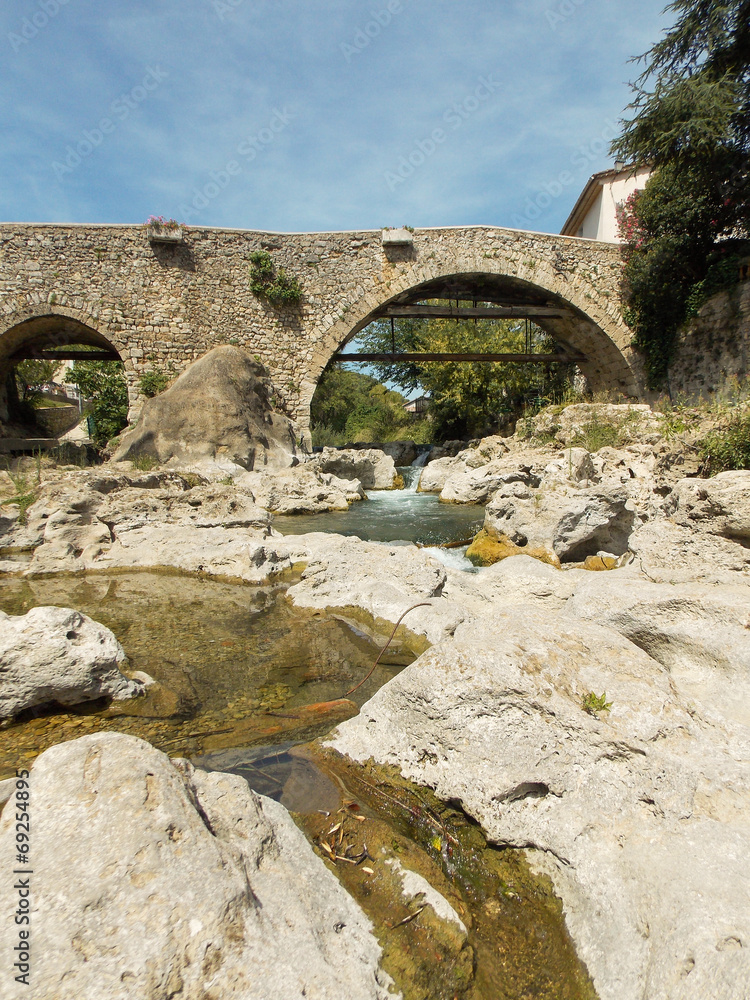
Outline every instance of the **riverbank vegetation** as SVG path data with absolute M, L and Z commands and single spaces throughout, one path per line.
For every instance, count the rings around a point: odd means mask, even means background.
M 372 376 L 347 370 L 335 363 L 327 368 L 320 381 L 311 405 L 311 422 L 313 445 L 318 446 L 336 446 L 365 442 L 384 442 L 407 439 L 422 443 L 431 441 L 432 429 L 427 419 L 407 412 L 404 408 L 407 401 L 402 394 L 383 385 Z
M 429 401 L 427 411 L 433 441 L 483 436 L 514 421 L 530 401 L 560 399 L 571 388 L 575 370 L 572 365 L 487 362 L 412 361 L 408 362 L 374 362 L 372 368 L 382 381 L 395 385 L 407 393 L 421 392 Z M 549 353 L 555 351 L 554 340 L 533 323 L 527 328 L 523 321 L 428 319 L 397 319 L 392 327 L 386 320 L 373 323 L 357 338 L 361 349 L 369 353 L 403 352 L 475 354 L 480 353 Z

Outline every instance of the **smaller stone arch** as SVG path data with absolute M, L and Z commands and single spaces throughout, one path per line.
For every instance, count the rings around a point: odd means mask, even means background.
M 8 381 L 14 366 L 23 354 L 78 344 L 98 348 L 112 355 L 113 360 L 125 361 L 123 346 L 107 331 L 102 330 L 100 323 L 92 317 L 78 311 L 49 305 L 23 314 L 4 319 L 0 328 L 0 425 L 9 422 L 9 404 Z M 129 384 L 129 396 L 132 401 L 134 391 Z

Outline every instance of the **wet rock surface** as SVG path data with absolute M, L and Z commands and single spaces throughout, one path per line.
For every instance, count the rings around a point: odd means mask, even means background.
M 750 906 L 743 860 L 750 845 L 750 787 L 746 777 L 747 729 L 714 706 L 709 714 L 675 690 L 669 670 L 615 631 L 588 623 L 519 608 L 496 611 L 491 624 L 461 624 L 452 640 L 432 648 L 373 697 L 358 717 L 340 726 L 332 746 L 357 761 L 372 760 L 396 766 L 405 777 L 434 789 L 441 799 L 460 803 L 495 843 L 527 848 L 532 865 L 551 876 L 563 900 L 568 925 L 601 1000 L 666 1000 L 711 997 L 741 1000 L 750 971 L 746 949 L 732 945 L 750 934 Z M 603 691 L 610 710 L 585 710 Z

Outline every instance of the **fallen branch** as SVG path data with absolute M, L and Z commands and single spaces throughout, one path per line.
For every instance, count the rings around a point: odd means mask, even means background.
M 428 602 L 421 602 L 407 609 L 400 617 L 396 623 L 390 636 L 384 647 L 380 652 L 372 667 L 365 677 L 356 685 L 343 696 L 347 698 L 356 691 L 370 678 L 395 635 L 397 628 L 405 616 L 418 607 L 427 606 L 433 606 Z

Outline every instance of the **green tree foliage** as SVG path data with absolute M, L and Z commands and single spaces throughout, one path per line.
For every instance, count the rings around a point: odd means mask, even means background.
M 413 438 L 415 433 L 414 421 L 404 410 L 405 398 L 399 393 L 388 389 L 371 376 L 342 368 L 339 364 L 332 364 L 323 374 L 311 403 L 311 425 L 314 444 L 339 444 L 369 441 L 390 441 L 400 437 Z
M 480 435 L 492 431 L 503 415 L 518 413 L 529 398 L 546 396 L 550 398 L 563 392 L 572 375 L 572 366 L 486 362 L 435 362 L 382 362 L 374 366 L 380 377 L 411 391 L 420 389 L 431 396 L 430 411 L 436 440 Z M 525 326 L 523 321 L 402 319 L 395 322 L 395 345 L 397 351 L 415 353 L 525 353 Z M 383 321 L 371 324 L 359 338 L 367 353 L 389 353 L 393 347 L 390 323 Z M 532 342 L 535 353 L 547 353 L 554 350 L 552 339 L 537 327 L 532 326 Z
M 84 398 L 88 400 L 87 413 L 93 418 L 94 426 L 92 437 L 96 444 L 102 445 L 115 436 L 127 425 L 128 399 L 123 363 L 116 361 L 77 361 L 65 378 L 65 382 L 78 386 Z
M 676 25 L 642 57 L 646 68 L 634 85 L 633 117 L 624 123 L 623 131 L 611 149 L 622 158 L 654 167 L 654 173 L 641 196 L 630 201 L 621 217 L 621 233 L 629 245 L 625 276 L 626 319 L 635 332 L 634 343 L 644 352 L 650 384 L 658 388 L 665 380 L 677 329 L 708 291 L 725 285 L 732 271 L 726 260 L 736 251 L 732 241 L 750 236 L 750 0 L 732 0 L 723 4 L 710 0 L 677 0 L 668 7 L 679 15 Z
M 15 375 L 20 403 L 27 403 L 31 401 L 41 385 L 51 380 L 57 365 L 54 361 L 35 359 L 27 359 L 18 363 L 15 367 Z

